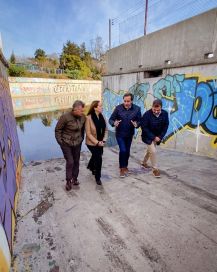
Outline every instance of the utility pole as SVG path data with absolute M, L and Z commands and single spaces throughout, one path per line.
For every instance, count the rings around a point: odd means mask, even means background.
M 145 2 L 145 15 L 144 30 L 144 35 L 148 34 L 147 33 L 147 24 L 148 10 L 148 0 L 145 0 L 146 4 Z
M 109 51 L 111 48 L 111 19 L 109 19 Z

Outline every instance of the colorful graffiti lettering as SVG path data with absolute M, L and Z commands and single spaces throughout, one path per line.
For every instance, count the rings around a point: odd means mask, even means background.
M 123 102 L 123 93 L 124 95 L 125 91 L 121 90 L 117 93 L 109 90 L 110 89 L 105 89 L 103 93 L 103 104 L 104 114 L 107 119 L 109 119 L 115 107 Z M 143 109 L 144 109 L 145 101 L 147 97 L 148 93 L 148 91 L 150 87 L 149 83 L 142 83 L 140 84 L 135 84 L 131 87 L 129 88 L 129 92 L 131 92 L 134 96 L 134 103 L 138 105 Z M 110 127 L 110 131 L 114 129 Z
M 192 77 L 190 78 L 185 78 L 185 80 L 179 83 L 180 85 L 181 91 L 175 92 L 170 91 L 169 89 L 165 97 L 162 93 L 162 99 L 164 108 L 169 112 L 170 118 L 170 125 L 166 135 L 165 140 L 169 139 L 176 132 L 182 129 L 187 126 L 194 129 L 199 126 L 203 132 L 211 136 L 214 135 L 215 140 L 217 136 L 217 94 L 215 86 L 212 80 L 207 80 L 206 82 L 200 81 L 198 77 Z M 154 86 L 156 87 L 158 83 Z
M 113 92 L 108 89 L 105 89 L 103 95 L 103 107 L 104 115 L 108 121 L 115 107 L 123 102 L 123 94 L 126 92 L 122 90 L 117 93 Z M 148 91 L 150 87 L 149 83 L 143 83 L 141 84 L 134 84 L 129 90 L 134 96 L 134 103 L 138 105 L 143 109 L 144 109 L 145 102 L 148 94 Z M 113 147 L 116 143 L 113 136 L 111 136 L 108 141 L 108 145 Z M 109 130 L 113 132 L 114 132 L 115 129 L 113 127 L 109 126 Z M 136 132 L 135 137 L 137 137 L 138 133 L 137 129 Z
M 17 194 L 20 180 L 21 166 L 21 156 L 18 138 L 17 135 L 16 126 L 8 82 L 6 77 L 0 72 L 0 78 L 1 82 L 0 87 L 0 271 L 9 271 L 11 254 L 12 252 L 13 237 L 15 225 L 15 214 L 17 198 Z M 3 64 L 0 62 L 1 67 L 0 71 L 6 70 Z
M 157 98 L 161 99 L 162 95 L 164 95 L 168 97 L 170 97 L 177 93 L 180 93 L 182 89 L 181 86 L 181 82 L 183 82 L 185 77 L 184 78 L 184 74 L 178 75 L 180 74 L 178 74 L 171 76 L 172 75 L 167 75 L 166 77 L 161 79 L 156 83 L 153 85 L 154 97 Z
M 158 79 L 151 87 L 149 83 L 136 84 L 128 89 L 136 96 L 134 102 L 140 106 L 143 112 L 148 108 L 146 105 L 148 100 L 156 98 L 162 99 L 163 104 L 163 108 L 167 110 L 169 114 L 170 123 L 164 142 L 166 142 L 181 131 L 186 130 L 196 135 L 196 152 L 198 151 L 199 137 L 203 136 L 211 138 L 211 148 L 217 148 L 217 84 L 215 78 L 208 78 L 204 79 L 199 76 L 189 76 L 182 74 L 177 74 L 173 75 L 168 75 L 164 78 Z M 103 97 L 104 99 L 104 108 L 106 117 L 109 118 L 114 106 L 122 102 L 122 97 L 119 92 L 110 91 L 109 89 L 105 89 Z
M 75 95 L 84 95 L 88 94 L 99 96 L 101 92 L 101 81 L 76 80 L 64 80 L 52 79 L 26 78 L 10 77 L 9 80 L 10 88 L 12 97 L 34 96 L 39 95 L 43 96 L 46 95 L 70 95 L 68 94 Z

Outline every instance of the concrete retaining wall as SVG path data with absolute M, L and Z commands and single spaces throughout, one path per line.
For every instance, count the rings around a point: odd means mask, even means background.
M 0 271 L 3 272 L 9 271 L 13 244 L 13 240 L 15 224 L 15 214 L 17 203 L 18 190 L 20 182 L 21 172 L 21 154 L 17 135 L 16 124 L 14 116 L 10 92 L 7 76 L 6 67 L 7 64 L 0 50 Z
M 151 107 L 152 102 L 154 98 L 158 98 L 162 99 L 164 108 L 169 112 L 170 124 L 165 140 L 165 144 L 167 147 L 189 152 L 193 152 L 217 158 L 217 8 L 166 28 L 112 49 L 108 53 L 108 61 L 107 74 L 103 79 L 104 109 L 108 119 L 115 105 L 122 101 L 122 94 L 128 90 L 135 94 L 135 103 L 141 106 L 143 112 Z M 213 58 L 207 58 L 207 53 L 213 53 Z M 165 60 L 170 60 L 170 63 L 166 63 Z
M 52 79 L 30 78 L 9 78 L 10 87 L 11 93 L 13 100 L 13 104 L 15 116 L 30 115 L 28 114 L 50 111 L 62 109 L 66 109 L 71 107 L 74 100 L 79 99 L 83 101 L 87 104 L 90 104 L 93 100 L 97 99 L 101 99 L 102 87 L 101 81 L 75 80 L 60 80 Z
M 163 108 L 169 112 L 170 123 L 169 128 L 164 141 L 166 147 L 188 152 L 194 152 L 212 157 L 217 158 L 217 64 L 210 64 L 208 65 L 203 65 L 169 69 L 164 69 L 161 77 L 152 78 L 146 79 L 143 72 L 119 75 L 105 76 L 103 80 L 103 89 L 104 111 L 108 119 L 109 118 L 115 106 L 122 102 L 122 95 L 127 91 L 132 92 L 135 96 L 135 103 L 141 107 L 143 113 L 150 108 L 154 98 L 160 98 L 163 102 Z
M 165 63 L 166 59 L 171 61 L 170 67 L 179 67 L 196 65 L 200 64 L 217 62 L 217 9 L 212 10 L 184 21 L 134 40 L 108 51 L 108 74 L 120 74 L 146 70 L 167 68 L 169 66 Z M 214 53 L 214 57 L 210 59 L 205 59 L 205 54 L 210 53 L 210 52 Z

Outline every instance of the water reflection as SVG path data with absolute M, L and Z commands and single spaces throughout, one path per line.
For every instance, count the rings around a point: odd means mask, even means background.
M 16 118 L 16 122 L 20 129 L 24 132 L 25 128 L 25 124 L 27 124 L 27 122 L 30 122 L 36 119 L 40 119 L 42 123 L 45 127 L 50 127 L 52 126 L 52 122 L 59 119 L 60 116 L 65 113 L 70 111 L 70 109 L 66 109 L 68 110 L 59 110 L 50 112 L 40 113 L 39 113 L 28 115 L 17 117 Z
M 62 153 L 60 148 L 56 141 L 54 132 L 57 121 L 61 115 L 71 110 L 70 108 L 66 110 L 59 110 L 50 112 L 33 114 L 19 117 L 16 118 L 18 135 L 22 153 L 25 162 L 33 161 L 38 160 L 45 160 L 53 158 L 58 158 L 62 157 Z M 112 146 L 116 145 L 116 141 L 113 132 L 109 132 L 109 136 L 107 145 Z M 87 151 L 87 147 L 83 141 L 82 147 L 82 151 Z M 88 108 L 87 106 L 84 112 L 87 112 Z
M 68 110 L 64 110 L 60 111 L 57 111 L 45 113 L 35 114 L 16 118 L 18 135 L 22 154 L 25 162 L 36 160 L 46 160 L 48 159 L 62 157 L 61 151 L 57 143 L 55 138 L 54 131 L 58 118 Z

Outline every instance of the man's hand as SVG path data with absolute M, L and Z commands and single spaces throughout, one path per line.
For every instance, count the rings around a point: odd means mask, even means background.
M 154 141 L 157 143 L 161 141 L 161 140 L 159 137 L 155 137 Z
M 120 122 L 123 120 L 115 120 L 114 125 L 116 127 L 118 127 Z
M 136 129 L 137 127 L 138 126 L 136 121 L 131 120 L 131 122 Z

